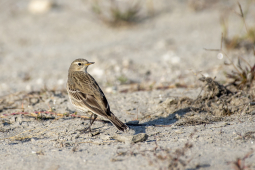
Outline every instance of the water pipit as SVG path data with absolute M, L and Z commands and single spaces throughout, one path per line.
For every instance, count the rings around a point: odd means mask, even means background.
M 110 107 L 106 98 L 103 92 L 95 80 L 87 71 L 88 66 L 92 64 L 94 64 L 94 62 L 89 62 L 85 59 L 75 59 L 71 64 L 69 68 L 68 74 L 67 89 L 68 95 L 71 102 L 75 107 L 77 109 L 83 112 L 87 111 L 88 110 L 92 112 L 90 119 L 90 126 L 85 130 L 89 129 L 89 131 L 91 131 L 91 127 L 98 115 L 103 117 L 107 119 L 120 130 L 123 131 L 125 130 L 129 127 L 122 122 L 111 112 Z M 92 119 L 93 115 L 95 117 Z

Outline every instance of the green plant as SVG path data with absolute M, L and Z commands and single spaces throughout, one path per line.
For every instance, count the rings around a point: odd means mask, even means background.
M 117 80 L 122 84 L 124 84 L 128 82 L 128 78 L 124 75 L 122 75 L 118 77 Z

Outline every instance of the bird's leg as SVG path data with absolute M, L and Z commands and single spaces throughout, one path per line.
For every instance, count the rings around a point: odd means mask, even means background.
M 94 136 L 100 134 L 99 132 L 91 133 L 91 127 L 94 122 L 98 116 L 99 115 L 93 114 L 94 116 L 94 118 L 92 119 L 90 119 L 90 132 L 91 136 Z M 92 118 L 92 116 L 90 117 Z
M 92 113 L 90 117 L 90 123 L 89 127 L 85 128 L 84 131 L 85 131 L 89 130 L 87 131 L 91 133 L 91 129 L 92 125 L 96 119 L 97 117 L 97 115 Z M 92 118 L 93 116 L 93 120 Z
M 91 115 L 90 122 L 90 126 L 92 126 L 92 125 L 98 116 L 96 114 L 92 114 L 94 115 L 93 121 L 91 118 L 93 117 Z
M 89 119 L 90 121 L 90 125 L 84 129 L 82 130 L 78 130 L 81 132 L 85 133 L 90 132 L 91 134 L 91 127 L 92 123 L 91 125 L 92 120 L 91 122 L 93 114 L 92 113 Z
M 92 113 L 90 117 L 90 125 L 86 128 L 84 130 L 81 130 L 84 133 L 86 132 L 86 133 L 88 132 L 91 133 L 91 127 L 92 127 L 92 125 L 98 116 L 95 114 Z M 92 117 L 93 117 L 93 120 Z M 93 136 L 92 134 L 91 135 Z M 94 116 L 94 117 L 93 116 Z

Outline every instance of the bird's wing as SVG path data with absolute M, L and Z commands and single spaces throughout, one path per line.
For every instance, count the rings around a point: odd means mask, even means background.
M 88 107 L 91 111 L 105 117 L 110 116 L 110 108 L 106 98 L 105 98 L 104 94 L 96 82 L 93 78 L 93 77 L 88 74 L 79 74 L 74 76 L 70 76 L 74 79 L 72 79 L 72 83 L 68 83 L 68 91 L 69 95 L 74 102 L 81 107 L 84 105 Z

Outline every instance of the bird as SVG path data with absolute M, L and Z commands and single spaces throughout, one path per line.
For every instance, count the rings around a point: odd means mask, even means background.
M 112 124 L 116 126 L 118 130 L 124 131 L 128 129 L 127 125 L 121 121 L 111 112 L 109 104 L 103 92 L 94 78 L 89 74 L 87 70 L 89 65 L 94 64 L 94 62 L 89 62 L 85 59 L 80 58 L 73 61 L 70 66 L 68 72 L 68 78 L 67 82 L 66 87 L 70 101 L 75 108 L 80 111 L 84 112 L 89 111 L 92 113 L 90 119 L 90 126 L 85 129 L 91 131 L 91 127 L 94 122 L 99 115 L 109 120 Z

